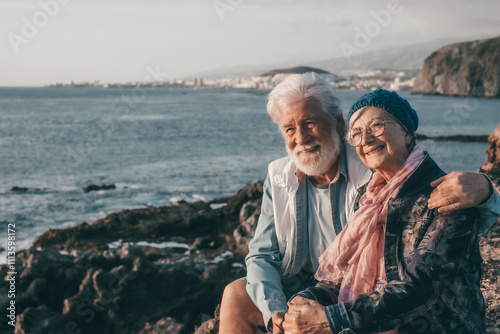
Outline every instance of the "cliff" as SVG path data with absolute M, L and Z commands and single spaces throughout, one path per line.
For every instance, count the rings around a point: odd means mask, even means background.
M 422 94 L 433 94 L 500 98 L 500 37 L 495 38 L 448 45 L 434 52 L 425 59 L 424 66 L 417 76 L 415 80 L 412 92 Z

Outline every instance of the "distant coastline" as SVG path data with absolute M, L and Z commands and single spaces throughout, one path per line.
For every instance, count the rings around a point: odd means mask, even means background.
M 215 79 L 198 77 L 148 82 L 142 82 L 138 81 L 123 83 L 103 83 L 99 81 L 89 82 L 83 82 L 57 83 L 45 87 L 51 88 L 135 88 L 139 87 L 144 88 L 175 88 L 198 89 L 254 89 L 269 90 L 273 88 L 287 76 L 293 73 L 287 69 L 282 70 L 274 70 L 258 76 L 248 77 L 228 77 Z M 336 89 L 359 90 L 368 90 L 378 88 L 383 88 L 393 90 L 411 90 L 413 83 L 418 70 L 390 70 L 386 69 L 351 71 L 337 75 L 318 69 L 319 75 L 332 84 Z

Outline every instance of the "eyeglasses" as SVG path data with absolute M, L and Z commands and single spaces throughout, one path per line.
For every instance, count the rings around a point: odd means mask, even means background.
M 397 123 L 396 121 L 386 120 L 379 118 L 374 118 L 368 122 L 367 126 L 364 130 L 361 128 L 355 128 L 348 131 L 347 138 L 347 142 L 352 146 L 356 147 L 360 145 L 362 141 L 363 135 L 363 131 L 364 131 L 374 137 L 378 137 L 382 135 L 385 131 L 386 123 Z

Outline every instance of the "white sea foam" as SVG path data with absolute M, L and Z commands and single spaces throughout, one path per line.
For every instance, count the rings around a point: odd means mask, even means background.
M 221 208 L 227 205 L 227 203 L 213 203 L 211 204 L 210 205 L 210 206 L 213 210 Z
M 222 253 L 214 258 L 210 261 L 207 262 L 210 263 L 216 263 L 224 261 L 225 258 L 228 257 L 232 257 L 233 255 L 233 253 L 229 251 L 226 251 Z
M 122 246 L 124 244 L 132 244 L 138 246 L 146 246 L 150 247 L 163 249 L 166 248 L 179 248 L 190 249 L 190 246 L 186 244 L 177 242 L 168 241 L 160 243 L 154 243 L 143 241 L 142 241 L 135 243 L 123 243 L 122 239 L 106 244 L 111 249 L 118 248 Z
M 181 201 L 185 201 L 186 202 L 191 203 L 199 201 L 207 202 L 204 196 L 197 194 L 193 194 L 190 196 L 186 195 L 181 193 L 181 194 L 174 196 L 170 197 L 169 199 L 172 204 L 177 204 Z
M 157 248 L 183 248 L 188 249 L 191 247 L 188 245 L 183 243 L 173 242 L 152 243 L 151 243 L 143 241 L 136 243 L 137 246 L 147 246 Z
M 108 248 L 112 249 L 120 247 L 122 244 L 122 239 L 117 240 L 119 241 L 115 241 L 107 244 Z

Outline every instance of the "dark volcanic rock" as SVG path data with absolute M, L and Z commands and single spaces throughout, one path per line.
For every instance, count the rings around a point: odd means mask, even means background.
M 488 142 L 489 146 L 486 152 L 486 159 L 485 163 L 481 166 L 480 171 L 486 174 L 491 178 L 495 185 L 497 189 L 500 189 L 500 124 L 490 136 L 489 135 Z
M 66 332 L 69 323 L 73 332 L 90 333 L 193 333 L 193 328 L 209 318 L 219 301 L 221 292 L 228 282 L 244 275 L 244 270 L 241 265 L 233 265 L 238 260 L 229 253 L 220 253 L 192 255 L 179 255 L 153 261 L 139 247 L 126 244 L 119 249 L 108 250 L 100 253 L 74 252 L 70 255 L 62 255 L 58 251 L 48 248 L 41 250 L 31 249 L 17 253 L 16 266 L 18 274 L 16 278 L 16 310 L 17 314 L 16 333 L 55 333 Z M 3 280 L 0 284 L 0 308 L 5 309 L 9 302 L 7 298 L 8 283 Z M 0 324 L 0 332 L 5 333 L 12 328 L 3 320 Z M 2 277 L 6 277 L 7 269 L 4 265 L 0 270 Z
M 487 142 L 489 136 L 487 135 L 460 135 L 438 136 L 428 136 L 420 134 L 416 134 L 416 139 L 419 140 L 425 140 L 446 141 L 471 142 Z
M 11 191 L 16 192 L 27 192 L 28 190 L 28 188 L 24 187 L 15 186 L 11 188 Z
M 481 248 L 481 253 L 484 261 L 483 264 L 482 291 L 488 307 L 486 315 L 487 333 L 500 333 L 500 273 L 500 223 L 498 220 L 490 229 L 488 233 L 482 237 L 480 242 Z M 479 170 L 489 176 L 492 180 L 497 190 L 500 191 L 500 124 L 490 136 L 488 140 L 489 146 L 486 152 L 486 160 Z
M 248 244 L 253 237 L 257 226 L 258 220 L 261 210 L 261 206 L 262 200 L 258 199 L 260 200 L 250 201 L 246 203 L 242 206 L 239 219 L 240 225 L 234 230 L 233 234 L 237 249 L 238 253 L 243 254 L 247 254 L 249 250 L 248 248 Z
M 253 220 L 260 208 L 259 200 L 262 196 L 262 180 L 244 188 L 232 197 L 216 200 L 212 203 L 226 203 L 223 207 L 213 210 L 208 203 L 181 203 L 168 207 L 127 210 L 109 215 L 90 224 L 84 223 L 72 228 L 48 231 L 37 238 L 31 249 L 16 253 L 16 333 L 57 333 L 70 332 L 93 333 L 192 333 L 194 328 L 210 318 L 221 298 L 223 289 L 229 282 L 246 275 L 242 257 L 247 253 L 246 245 L 253 232 Z M 9 282 L 3 279 L 0 283 L 0 307 L 6 307 L 10 301 L 7 297 Z M 237 245 L 233 237 L 234 230 L 238 228 L 241 220 L 246 238 Z M 12 331 L 12 327 L 4 320 L 0 325 L 0 333 Z M 4 264 L 0 269 L 0 277 L 7 279 L 8 268 Z M 139 241 L 150 241 L 154 247 L 134 245 Z M 119 240 L 118 248 L 109 249 L 108 244 Z M 214 331 L 216 327 L 205 325 L 199 328 Z M 156 248 L 163 242 L 167 242 L 168 248 Z
M 218 305 L 215 311 L 215 318 L 207 320 L 208 321 L 203 322 L 201 326 L 196 328 L 195 330 L 195 334 L 217 334 L 219 330 L 220 310 L 220 305 Z
M 259 181 L 242 189 L 232 197 L 218 199 L 210 203 L 201 202 L 193 203 L 181 203 L 167 207 L 153 207 L 144 209 L 126 210 L 117 213 L 113 213 L 102 219 L 97 220 L 91 224 L 83 223 L 74 227 L 60 230 L 56 229 L 48 230 L 34 241 L 33 246 L 43 248 L 48 247 L 65 251 L 82 250 L 103 251 L 109 248 L 107 244 L 120 240 L 124 242 L 136 242 L 143 241 L 154 242 L 173 241 L 185 243 L 193 243 L 196 238 L 210 238 L 208 242 L 199 240 L 195 248 L 213 248 L 223 244 L 230 250 L 236 250 L 233 232 L 239 225 L 239 215 L 241 208 L 246 202 L 261 199 L 263 182 Z M 224 207 L 214 210 L 210 208 L 211 203 L 227 203 Z M 241 256 L 247 255 L 242 252 Z
M 99 185 L 92 184 L 83 188 L 84 192 L 88 193 L 89 192 L 94 191 L 105 190 L 116 189 L 116 186 L 113 184 L 108 185 L 104 184 L 99 186 Z
M 500 36 L 492 39 L 487 39 L 470 42 L 454 44 L 446 46 L 436 51 L 426 58 L 423 68 L 417 76 L 414 83 L 413 89 L 413 93 L 485 97 L 500 97 Z
M 192 238 L 202 235 L 218 232 L 217 224 L 222 218 L 220 211 L 212 210 L 207 203 L 196 203 L 192 204 L 184 203 L 176 206 L 128 210 L 111 214 L 90 224 L 83 223 L 75 227 L 62 230 L 50 230 L 44 233 L 34 241 L 34 247 L 50 247 L 62 250 L 70 251 L 74 249 L 85 250 L 104 250 L 108 248 L 107 244 L 119 240 L 126 242 L 151 241 L 157 242 L 173 240 L 176 236 L 180 237 L 176 241 L 184 242 L 188 238 Z
M 174 334 L 181 333 L 185 331 L 185 326 L 176 322 L 174 318 L 166 317 L 168 318 L 163 318 L 159 320 L 154 324 L 146 323 L 145 327 L 138 334 Z

